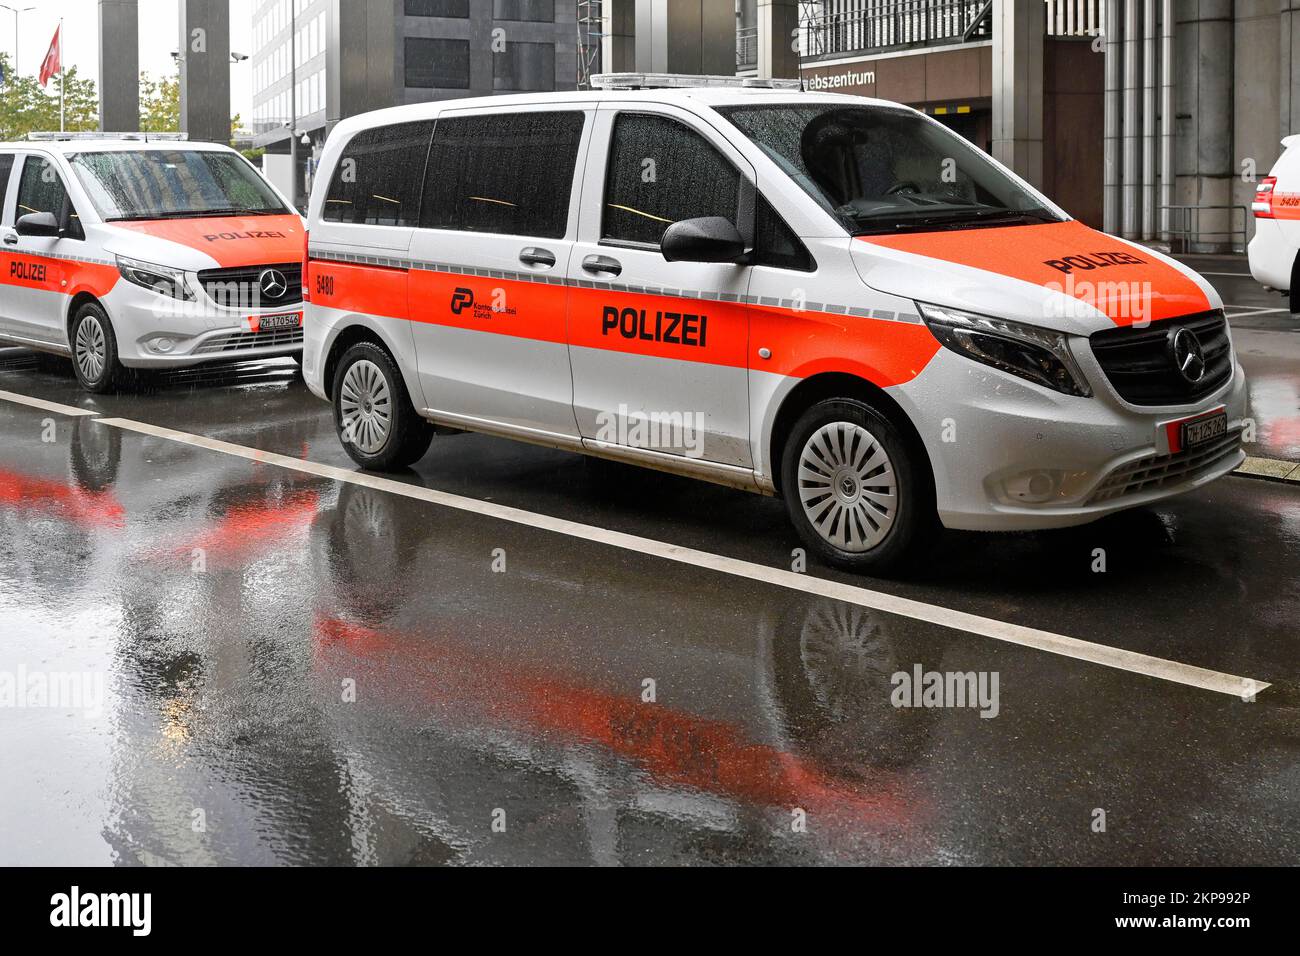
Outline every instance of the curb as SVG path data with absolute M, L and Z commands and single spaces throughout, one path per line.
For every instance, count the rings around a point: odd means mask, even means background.
M 1246 461 L 1234 474 L 1241 476 L 1275 482 L 1294 484 L 1300 484 L 1300 463 L 1274 459 L 1255 457 L 1248 457 Z

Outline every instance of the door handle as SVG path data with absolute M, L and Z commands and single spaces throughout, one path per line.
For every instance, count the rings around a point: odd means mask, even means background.
M 525 265 L 547 269 L 554 267 L 557 260 L 553 253 L 543 248 L 535 247 L 530 247 L 522 250 L 519 256 L 519 261 Z
M 610 257 L 598 255 L 594 255 L 584 258 L 582 265 L 583 270 L 590 274 L 597 275 L 620 276 L 623 267 L 619 261 Z
M 18 244 L 19 238 L 16 233 L 8 233 L 4 235 L 3 240 L 5 244 L 14 245 Z

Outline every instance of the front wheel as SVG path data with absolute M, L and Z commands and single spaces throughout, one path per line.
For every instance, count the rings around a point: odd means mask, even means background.
M 82 387 L 93 393 L 102 394 L 114 391 L 123 383 L 126 373 L 119 361 L 115 334 L 105 311 L 96 303 L 87 303 L 78 310 L 71 327 L 71 346 L 75 374 Z
M 433 437 L 433 426 L 415 411 L 396 363 L 380 346 L 370 342 L 361 342 L 349 348 L 338 365 L 333 386 L 333 400 L 337 433 L 347 453 L 362 468 L 378 471 L 398 470 L 414 464 L 427 452 Z
M 785 445 L 782 462 L 783 492 L 789 514 L 802 540 L 814 554 L 830 565 L 858 573 L 889 574 L 906 569 L 928 548 L 938 524 L 929 469 L 888 418 L 861 401 L 835 398 L 815 404 L 796 423 Z

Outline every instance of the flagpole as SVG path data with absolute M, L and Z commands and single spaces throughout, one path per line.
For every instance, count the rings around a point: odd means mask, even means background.
M 66 87 L 64 66 L 62 62 L 62 29 L 63 21 L 61 17 L 59 22 L 58 33 L 58 53 L 60 69 L 59 71 L 60 89 L 60 133 L 65 132 L 65 87 Z

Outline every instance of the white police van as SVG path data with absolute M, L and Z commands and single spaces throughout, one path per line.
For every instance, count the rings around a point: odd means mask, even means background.
M 97 393 L 123 385 L 126 369 L 177 367 L 301 353 L 301 274 L 305 237 L 301 218 L 248 161 L 227 146 L 186 142 L 173 134 L 35 134 L 30 142 L 0 144 L 0 341 L 69 356 L 83 388 Z
M 1284 152 L 1268 175 L 1259 181 L 1252 207 L 1255 220 L 1255 235 L 1248 247 L 1248 259 L 1253 277 L 1267 287 L 1288 294 L 1291 313 L 1300 313 L 1300 135 L 1288 137 L 1282 141 Z
M 615 75 L 590 92 L 506 96 L 401 107 L 343 120 L 325 147 L 311 203 L 304 375 L 311 390 L 334 404 L 338 433 L 352 459 L 371 470 L 406 467 L 427 453 L 435 425 L 477 431 L 629 462 L 784 498 L 801 538 L 826 561 L 851 569 L 883 572 L 919 552 L 934 528 L 1031 529 L 1073 525 L 1202 486 L 1240 465 L 1245 384 L 1217 293 L 1198 275 L 1160 253 L 1093 231 L 935 120 L 893 103 L 740 80 Z

